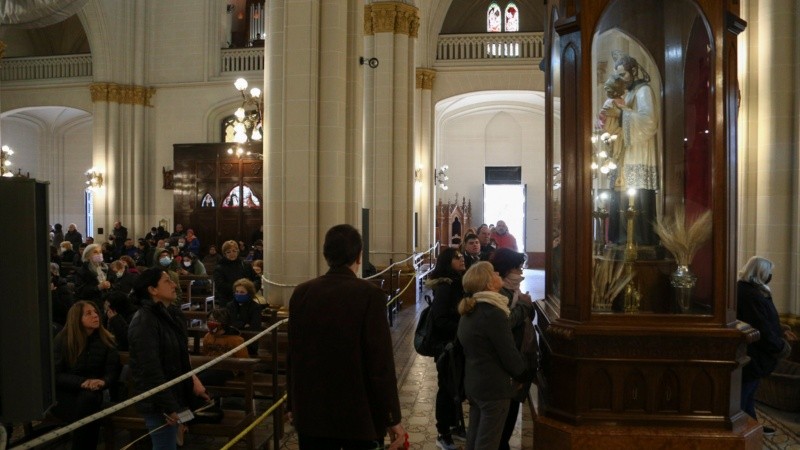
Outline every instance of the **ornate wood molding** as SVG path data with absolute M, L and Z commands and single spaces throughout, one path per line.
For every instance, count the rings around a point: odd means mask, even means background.
M 364 35 L 373 35 L 376 33 L 386 33 L 391 32 L 397 34 L 404 34 L 414 38 L 418 36 L 419 24 L 420 21 L 418 8 L 404 3 L 388 2 L 382 2 L 365 5 L 364 24 Z
M 416 88 L 423 89 L 432 90 L 434 79 L 435 81 L 436 73 L 435 69 L 422 68 L 416 68 Z
M 103 102 L 151 106 L 150 99 L 156 92 L 155 88 L 149 88 L 141 86 L 131 85 L 122 85 L 114 83 L 95 83 L 90 86 L 91 97 L 93 102 Z

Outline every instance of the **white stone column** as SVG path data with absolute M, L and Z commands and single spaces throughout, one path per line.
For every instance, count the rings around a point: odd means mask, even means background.
M 150 100 L 156 89 L 132 85 L 122 85 L 114 83 L 96 83 L 89 86 L 94 105 L 93 116 L 93 167 L 102 173 L 104 181 L 103 188 L 94 193 L 94 228 L 90 234 L 99 242 L 106 241 L 114 222 L 118 220 L 128 228 L 129 236 L 134 237 L 144 234 L 143 230 L 148 229 L 146 222 L 148 215 L 146 194 L 157 187 L 147 182 L 155 178 L 151 174 L 148 178 L 145 150 L 146 109 L 150 104 Z M 100 227 L 104 228 L 104 234 L 97 237 L 97 231 Z
M 365 204 L 371 208 L 371 260 L 379 265 L 387 263 L 389 258 L 400 261 L 413 251 L 414 165 L 415 156 L 413 110 L 415 78 L 414 67 L 414 42 L 419 28 L 419 14 L 417 8 L 406 3 L 389 1 L 366 4 L 364 17 L 365 51 L 372 51 L 365 57 L 378 59 L 379 67 L 368 69 L 365 97 Z
M 741 265 L 754 254 L 765 257 L 776 263 L 771 287 L 778 312 L 791 314 L 795 320 L 800 312 L 800 280 L 796 275 L 800 270 L 800 204 L 797 199 L 800 194 L 800 162 L 797 157 L 798 139 L 798 79 L 789 75 L 798 69 L 800 47 L 796 38 L 800 21 L 800 9 L 794 0 L 754 1 L 749 2 L 743 10 L 748 26 L 746 41 L 747 67 L 742 85 L 743 97 L 742 109 L 746 111 L 740 121 L 740 126 L 745 128 L 744 144 L 740 146 L 740 228 L 739 259 Z
M 435 189 L 433 178 L 435 171 L 433 149 L 433 116 L 432 89 L 436 74 L 435 69 L 417 68 L 416 73 L 415 130 L 415 197 L 414 210 L 419 216 L 418 230 L 419 238 L 416 251 L 425 251 L 435 243 L 435 212 L 433 195 Z
M 321 249 L 325 232 L 333 225 L 346 222 L 357 226 L 360 209 L 360 164 L 360 141 L 354 140 L 354 130 L 361 129 L 354 121 L 360 111 L 347 103 L 353 97 L 352 90 L 359 88 L 358 53 L 351 36 L 361 29 L 351 15 L 361 15 L 357 1 L 345 2 L 278 0 L 270 2 L 268 34 L 265 102 L 267 113 L 265 128 L 265 206 L 264 229 L 266 278 L 275 283 L 267 287 L 267 298 L 272 303 L 285 304 L 291 292 L 291 286 L 315 277 L 327 271 Z

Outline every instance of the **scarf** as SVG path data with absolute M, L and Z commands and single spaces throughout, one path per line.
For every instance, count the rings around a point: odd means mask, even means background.
M 521 293 L 520 288 L 521 283 L 525 278 L 521 274 L 513 273 L 508 273 L 506 277 L 503 280 L 503 287 L 509 291 L 513 293 L 513 295 L 510 303 L 510 307 L 513 308 L 516 304 Z
M 503 295 L 497 292 L 489 291 L 482 291 L 473 295 L 476 301 L 480 303 L 487 303 L 496 307 L 500 309 L 505 313 L 506 317 L 510 316 L 510 310 L 508 306 L 508 299 Z

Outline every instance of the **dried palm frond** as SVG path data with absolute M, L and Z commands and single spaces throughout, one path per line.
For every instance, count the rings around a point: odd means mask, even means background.
M 613 301 L 631 280 L 635 275 L 633 271 L 630 273 L 625 273 L 625 263 L 622 261 L 616 261 L 610 258 L 610 252 L 603 258 L 594 258 L 593 263 L 592 303 L 594 310 L 609 310 Z
M 712 236 L 712 222 L 711 211 L 707 211 L 695 218 L 693 222 L 687 227 L 684 206 L 676 206 L 672 219 L 657 219 L 654 225 L 654 230 L 661 240 L 661 244 L 674 255 L 678 265 L 688 266 L 701 246 Z

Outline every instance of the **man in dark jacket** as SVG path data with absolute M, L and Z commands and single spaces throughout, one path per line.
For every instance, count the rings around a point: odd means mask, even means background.
M 330 268 L 327 274 L 297 286 L 290 300 L 288 374 L 288 412 L 298 435 L 300 449 L 333 448 L 382 448 L 387 429 L 391 440 L 390 449 L 401 448 L 405 435 L 401 419 L 391 338 L 386 317 L 384 293 L 374 285 L 356 276 L 361 264 L 362 241 L 359 232 L 349 224 L 333 226 L 326 234 L 323 253 Z

